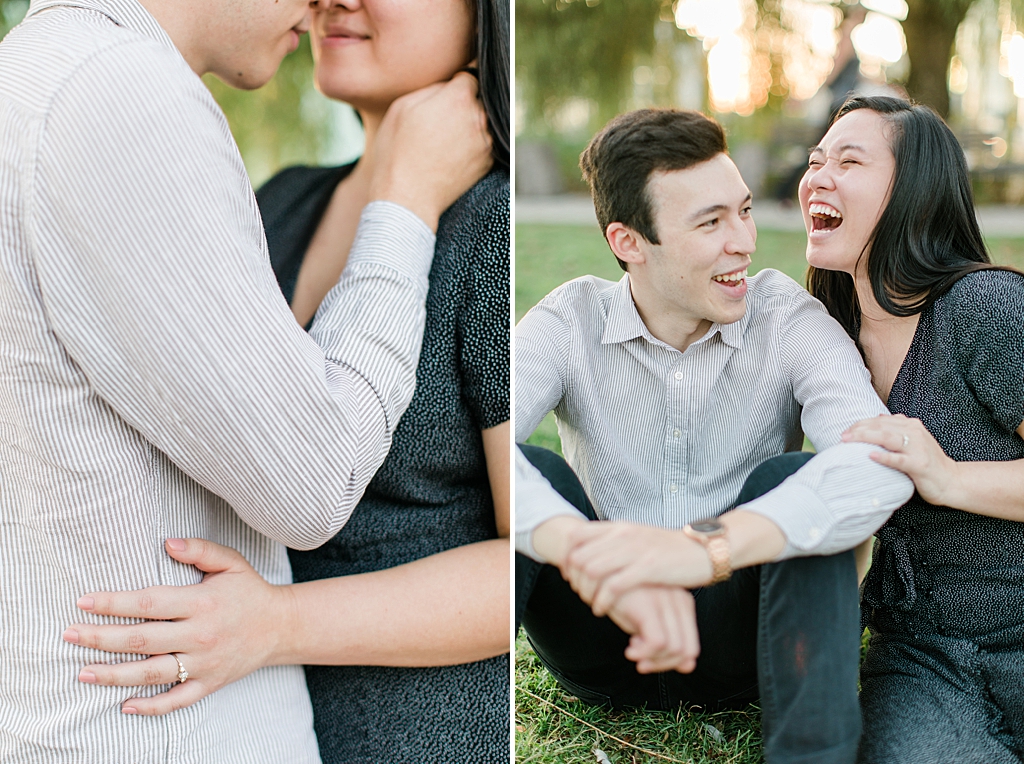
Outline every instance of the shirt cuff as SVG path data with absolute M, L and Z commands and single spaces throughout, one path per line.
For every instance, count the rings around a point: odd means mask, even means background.
M 517 447 L 515 453 L 515 510 L 516 514 L 515 545 L 516 551 L 542 563 L 549 562 L 538 554 L 533 546 L 532 537 L 534 530 L 548 520 L 561 516 L 571 516 L 586 520 L 585 516 L 557 492 L 537 468 L 533 466 Z
M 401 205 L 382 200 L 369 203 L 363 210 L 355 238 L 346 267 L 363 264 L 376 264 L 389 268 L 417 282 L 426 283 L 431 268 L 436 240 L 434 233 L 417 215 Z
M 835 523 L 827 506 L 820 496 L 810 487 L 795 481 L 786 481 L 767 493 L 738 508 L 764 516 L 775 523 L 786 537 L 786 545 L 775 561 L 811 554 L 831 536 Z

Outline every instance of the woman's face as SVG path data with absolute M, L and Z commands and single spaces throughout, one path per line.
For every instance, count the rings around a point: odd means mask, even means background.
M 316 66 L 315 77 L 318 87 L 326 96 L 347 102 L 361 110 L 383 111 L 398 97 L 427 85 L 448 79 L 468 63 L 472 48 L 473 16 L 468 0 L 334 0 L 327 9 L 315 11 L 311 37 Z
M 889 198 L 895 163 L 889 140 L 889 126 L 879 113 L 867 109 L 859 109 L 846 115 L 836 122 L 810 155 L 809 166 L 800 184 L 799 195 L 808 241 L 806 254 L 809 264 L 817 268 L 854 273 L 859 258 Z

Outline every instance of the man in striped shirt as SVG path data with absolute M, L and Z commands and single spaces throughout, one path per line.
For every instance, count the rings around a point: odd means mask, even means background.
M 618 284 L 587 276 L 558 287 L 523 318 L 516 330 L 516 438 L 521 444 L 550 410 L 555 412 L 566 458 L 580 480 L 552 453 L 523 445 L 516 456 L 517 607 L 535 651 L 565 688 L 585 701 L 622 707 L 671 708 L 682 702 L 715 708 L 761 700 L 767 762 L 854 762 L 861 729 L 857 697 L 858 597 L 852 548 L 869 537 L 914 491 L 910 479 L 869 459 L 872 445 L 840 443 L 840 435 L 853 423 L 885 412 L 854 344 L 823 307 L 788 277 L 769 269 L 747 278 L 756 236 L 748 189 L 728 156 L 721 125 L 695 112 L 645 110 L 620 116 L 595 137 L 580 160 L 606 239 L 626 274 Z M 803 440 L 802 425 L 819 455 L 796 454 Z
M 225 118 L 198 76 L 210 71 L 236 87 L 253 88 L 266 82 L 311 22 L 309 0 L 33 0 L 25 21 L 0 43 L 0 591 L 0 761 L 24 763 L 319 763 L 303 672 L 297 665 L 263 669 L 182 711 L 159 718 L 122 713 L 124 700 L 168 689 L 98 687 L 77 681 L 80 666 L 110 657 L 63 641 L 61 632 L 84 615 L 74 604 L 83 592 L 197 583 L 201 573 L 171 560 L 162 549 L 166 538 L 204 537 L 238 549 L 272 584 L 291 581 L 285 545 L 311 549 L 339 531 L 388 449 L 395 428 L 413 393 L 437 218 L 490 164 L 486 124 L 469 74 L 398 101 L 381 127 L 372 189 L 345 272 L 307 335 L 292 317 L 273 277 L 255 197 Z M 203 678 L 193 665 L 192 678 L 170 690 L 184 701 Z

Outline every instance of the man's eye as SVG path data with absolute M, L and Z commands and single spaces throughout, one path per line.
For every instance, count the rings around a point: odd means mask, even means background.
M 702 223 L 700 227 L 709 228 L 713 228 L 718 222 L 720 219 L 716 218 Z

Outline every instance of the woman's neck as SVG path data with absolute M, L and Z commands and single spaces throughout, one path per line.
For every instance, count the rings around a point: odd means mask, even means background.
M 861 332 L 877 333 L 886 331 L 902 324 L 917 324 L 917 316 L 900 317 L 888 312 L 878 303 L 869 277 L 864 269 L 860 269 L 853 275 L 861 316 Z
M 877 302 L 867 272 L 860 271 L 853 276 L 861 313 L 861 319 L 858 340 L 875 389 L 882 401 L 887 402 L 900 369 L 904 362 L 915 335 L 920 318 L 919 313 L 904 317 L 890 314 Z

